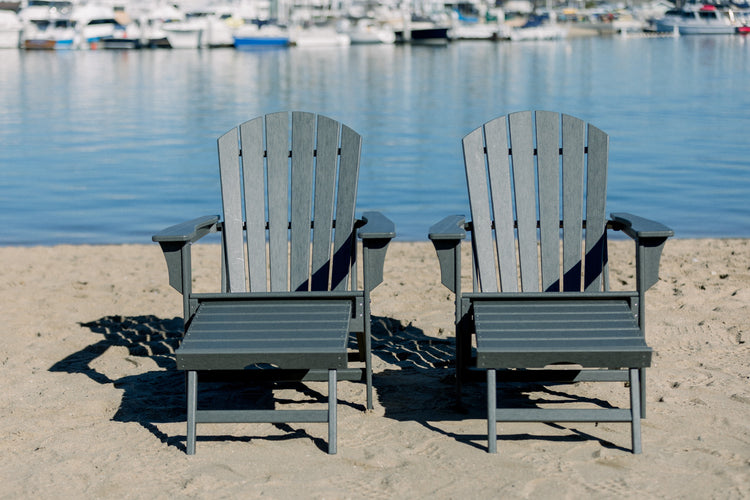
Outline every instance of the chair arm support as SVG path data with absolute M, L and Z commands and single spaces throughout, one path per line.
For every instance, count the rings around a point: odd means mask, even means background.
M 167 265 L 170 286 L 186 297 L 190 294 L 191 271 L 191 265 L 190 244 L 198 240 L 209 233 L 215 231 L 219 218 L 218 216 L 205 216 L 169 227 L 152 236 L 152 240 L 159 243 L 164 254 Z
M 358 229 L 357 233 L 363 244 L 363 275 L 365 291 L 369 292 L 379 285 L 383 280 L 384 261 L 388 245 L 396 235 L 394 223 L 380 212 L 369 211 L 362 214 L 363 225 Z
M 466 238 L 465 219 L 464 215 L 455 215 L 447 217 L 430 227 L 428 235 L 434 246 L 436 251 L 440 266 L 442 284 L 455 293 L 458 291 L 458 283 L 460 279 L 460 248 L 461 240 Z
M 674 235 L 674 231 L 661 223 L 626 213 L 612 213 L 611 217 L 614 224 L 614 229 L 621 230 L 635 241 L 636 247 L 636 265 L 637 287 L 641 294 L 653 286 L 658 280 L 658 276 L 661 253 L 666 240 Z

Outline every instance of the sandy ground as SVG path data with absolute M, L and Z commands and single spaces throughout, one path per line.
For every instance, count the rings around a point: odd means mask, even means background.
M 643 421 L 643 455 L 631 455 L 628 424 L 500 424 L 499 455 L 486 454 L 483 386 L 467 387 L 464 412 L 455 409 L 451 376 L 453 296 L 439 283 L 437 262 L 429 243 L 393 243 L 387 258 L 385 282 L 373 292 L 376 409 L 364 412 L 364 385 L 356 382 L 339 382 L 339 454 L 326 455 L 326 424 L 200 424 L 196 456 L 185 455 L 184 375 L 174 369 L 173 352 L 181 334 L 181 296 L 167 286 L 166 267 L 157 245 L 0 248 L 0 315 L 2 334 L 0 345 L 0 497 L 5 498 L 497 498 L 749 498 L 750 490 L 750 240 L 673 240 L 666 243 L 660 279 L 647 297 L 647 340 L 657 353 L 648 375 L 648 418 Z M 532 386 L 527 397 L 627 401 L 627 392 L 620 383 L 555 386 L 546 392 Z M 632 243 L 620 240 L 611 244 L 612 281 L 615 288 L 634 288 Z M 196 290 L 217 290 L 218 246 L 196 245 Z M 324 384 L 286 385 L 274 391 L 273 398 L 314 403 L 328 392 Z M 249 393 L 271 401 L 269 394 Z

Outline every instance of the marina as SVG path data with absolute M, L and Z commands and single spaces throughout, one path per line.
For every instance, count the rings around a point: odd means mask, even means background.
M 336 46 L 352 44 L 391 44 L 395 43 L 440 44 L 463 40 L 517 41 L 560 39 L 571 37 L 619 34 L 656 33 L 673 36 L 703 34 L 744 35 L 750 31 L 750 5 L 742 0 L 710 0 L 706 3 L 681 2 L 676 4 L 663 0 L 650 0 L 633 5 L 598 3 L 553 3 L 548 0 L 543 6 L 526 0 L 473 0 L 462 2 L 447 0 L 400 1 L 385 0 L 381 2 L 318 0 L 313 3 L 306 0 L 186 0 L 171 2 L 160 0 L 17 0 L 0 4 L 0 47 L 9 48 L 67 50 L 165 48 L 184 49 L 233 47 L 244 49 L 272 46 Z

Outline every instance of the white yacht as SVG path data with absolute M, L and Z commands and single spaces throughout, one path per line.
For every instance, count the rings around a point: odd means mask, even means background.
M 668 10 L 663 17 L 654 21 L 654 31 L 661 33 L 675 33 L 681 35 L 731 34 L 736 33 L 738 25 L 732 10 L 718 8 L 714 5 L 704 5 L 699 7 L 693 4 L 689 4 L 680 9 Z
M 20 43 L 20 38 L 23 25 L 15 12 L 8 10 L 0 10 L 0 48 L 18 48 Z

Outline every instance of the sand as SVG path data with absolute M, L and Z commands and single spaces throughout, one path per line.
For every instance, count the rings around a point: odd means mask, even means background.
M 453 296 L 440 284 L 436 259 L 429 243 L 393 243 L 387 256 L 385 282 L 373 292 L 375 383 L 375 410 L 365 413 L 363 383 L 339 382 L 338 455 L 326 454 L 326 424 L 200 424 L 196 456 L 185 455 L 183 374 L 174 369 L 173 352 L 181 333 L 181 296 L 167 285 L 166 267 L 157 245 L 0 248 L 0 319 L 3 327 L 0 348 L 0 498 L 527 498 L 750 498 L 750 263 L 750 240 L 670 240 L 665 247 L 660 280 L 647 295 L 647 339 L 657 353 L 648 375 L 648 418 L 643 421 L 643 455 L 631 455 L 628 424 L 499 424 L 499 454 L 486 454 L 483 386 L 467 387 L 463 413 L 455 409 L 451 376 Z M 528 396 L 627 402 L 627 392 L 620 383 L 554 386 L 549 392 L 532 391 Z M 218 246 L 195 245 L 196 290 L 217 290 Z M 612 279 L 615 289 L 634 287 L 632 243 L 618 240 L 611 245 Z M 274 392 L 277 399 L 311 401 L 328 393 L 324 384 L 288 385 Z

